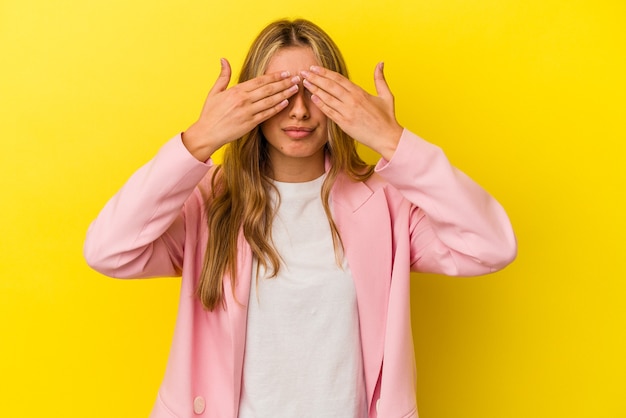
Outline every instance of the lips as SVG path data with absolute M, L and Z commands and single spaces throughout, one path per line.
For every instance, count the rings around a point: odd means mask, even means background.
M 283 128 L 283 130 L 286 134 L 288 136 L 294 139 L 299 139 L 304 138 L 308 136 L 313 132 L 315 128 L 306 127 L 298 126 L 289 126 L 285 128 Z

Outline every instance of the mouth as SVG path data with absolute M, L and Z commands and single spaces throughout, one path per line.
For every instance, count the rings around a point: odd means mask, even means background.
M 293 126 L 289 126 L 282 129 L 286 133 L 286 135 L 294 139 L 301 139 L 307 137 L 316 129 L 309 127 Z

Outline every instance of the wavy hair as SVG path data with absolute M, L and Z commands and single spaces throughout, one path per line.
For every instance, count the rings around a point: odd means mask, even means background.
M 224 154 L 223 163 L 215 169 L 211 179 L 211 188 L 206 200 L 208 239 L 202 271 L 195 291 L 206 310 L 214 310 L 219 304 L 223 304 L 223 281 L 230 277 L 233 293 L 236 285 L 239 234 L 241 230 L 259 265 L 275 277 L 280 269 L 280 257 L 272 243 L 272 223 L 276 209 L 271 202 L 270 193 L 273 188 L 267 142 L 258 125 L 248 133 L 227 145 Z M 242 67 L 239 78 L 240 83 L 264 74 L 273 55 L 283 47 L 310 47 L 321 66 L 348 77 L 348 72 L 341 53 L 331 38 L 318 26 L 304 19 L 275 21 L 262 30 L 253 42 Z M 366 163 L 357 155 L 355 139 L 351 138 L 329 119 L 327 125 L 328 142 L 325 147 L 330 164 L 321 191 L 322 202 L 330 226 L 337 262 L 342 262 L 343 248 L 338 230 L 332 218 L 329 200 L 331 189 L 339 173 L 344 172 L 355 181 L 363 181 L 371 176 L 374 168 Z

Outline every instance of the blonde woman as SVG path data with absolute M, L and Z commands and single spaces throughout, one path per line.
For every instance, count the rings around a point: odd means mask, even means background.
M 410 270 L 464 276 L 487 274 L 503 268 L 516 257 L 516 240 L 505 211 L 487 192 L 450 164 L 441 150 L 402 127 L 396 120 L 392 95 L 379 64 L 374 71 L 376 97 L 351 82 L 339 49 L 323 30 L 307 20 L 279 21 L 268 25 L 252 44 L 237 84 L 228 89 L 232 69 L 223 58 L 220 76 L 211 90 L 197 122 L 166 143 L 150 163 L 139 169 L 107 204 L 89 229 L 84 254 L 91 267 L 109 276 L 127 278 L 182 275 L 180 307 L 167 370 L 151 416 L 156 418 L 189 417 L 375 417 L 394 418 L 417 417 L 414 357 L 410 320 L 409 277 Z M 366 165 L 356 153 L 355 140 L 371 148 L 382 156 L 376 167 Z M 213 165 L 211 155 L 226 144 L 223 164 Z

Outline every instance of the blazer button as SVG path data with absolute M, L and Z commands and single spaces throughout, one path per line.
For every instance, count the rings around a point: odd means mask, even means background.
M 375 405 L 376 411 L 378 414 L 379 412 L 380 398 L 376 401 L 376 407 Z
M 194 398 L 193 403 L 193 410 L 195 414 L 199 415 L 203 413 L 205 409 L 205 400 L 202 396 L 198 396 Z

